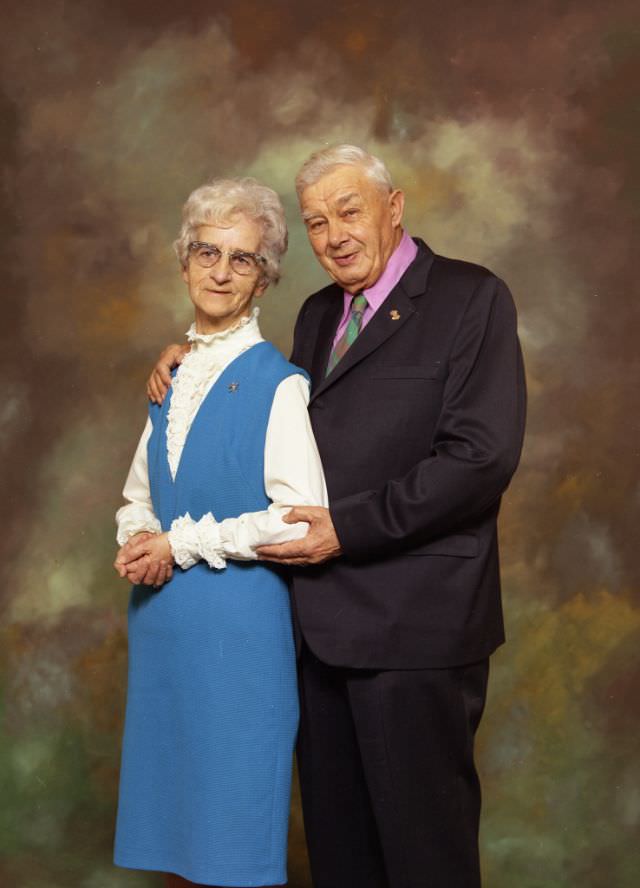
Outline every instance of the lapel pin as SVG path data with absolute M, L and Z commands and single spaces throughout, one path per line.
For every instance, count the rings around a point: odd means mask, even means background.
M 399 320 L 401 316 L 397 309 L 392 309 L 389 313 L 392 320 Z
M 228 391 L 231 393 L 236 393 L 239 388 L 239 383 L 237 382 L 231 382 L 228 387 Z

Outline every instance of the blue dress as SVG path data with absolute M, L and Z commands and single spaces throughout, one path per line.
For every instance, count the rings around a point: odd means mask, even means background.
M 114 860 L 119 866 L 176 873 L 191 881 L 220 886 L 259 886 L 285 883 L 287 835 L 292 759 L 299 716 L 288 587 L 276 569 L 258 562 L 229 562 L 225 570 L 212 570 L 203 561 L 186 571 L 176 568 L 172 580 L 159 590 L 144 586 L 134 586 L 129 609 L 129 671 Z M 264 341 L 248 349 L 228 365 L 203 401 L 187 436 L 176 476 L 172 479 L 167 458 L 166 432 L 170 393 L 162 406 L 150 406 L 153 429 L 148 446 L 149 478 L 154 511 L 166 531 L 174 518 L 189 512 L 194 521 L 210 511 L 218 521 L 269 506 L 264 487 L 264 444 L 275 389 L 284 378 L 299 372 L 270 344 Z

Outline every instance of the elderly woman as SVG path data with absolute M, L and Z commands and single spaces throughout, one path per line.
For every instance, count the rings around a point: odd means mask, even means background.
M 123 867 L 165 871 L 169 885 L 263 886 L 286 883 L 286 845 L 292 760 L 298 717 L 295 661 L 287 585 L 279 573 L 255 557 L 256 546 L 303 537 L 308 525 L 283 521 L 291 505 L 326 505 L 326 486 L 307 414 L 308 378 L 261 337 L 255 302 L 279 276 L 279 263 L 288 243 L 283 209 L 275 192 L 250 179 L 217 180 L 194 191 L 184 205 L 182 230 L 175 245 L 196 318 L 187 335 L 191 348 L 173 378 L 172 388 L 162 407 L 153 404 L 124 489 L 126 504 L 117 513 L 119 552 L 114 567 L 134 583 L 129 610 L 129 677 L 114 861 Z

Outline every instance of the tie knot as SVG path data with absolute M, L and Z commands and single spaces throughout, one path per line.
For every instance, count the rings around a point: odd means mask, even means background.
M 353 297 L 351 305 L 351 312 L 363 312 L 367 305 L 367 298 L 363 293 L 359 293 Z

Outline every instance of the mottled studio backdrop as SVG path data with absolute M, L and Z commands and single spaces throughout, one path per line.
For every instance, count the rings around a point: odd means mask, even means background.
M 115 511 L 126 470 L 145 417 L 144 380 L 158 349 L 184 332 L 191 316 L 170 247 L 186 193 L 212 175 L 252 173 L 281 192 L 289 215 L 292 239 L 283 282 L 263 302 L 264 332 L 286 352 L 296 311 L 306 294 L 324 283 L 297 219 L 292 180 L 296 167 L 311 149 L 335 141 L 356 141 L 381 155 L 408 196 L 408 228 L 440 252 L 487 264 L 509 282 L 518 304 L 530 391 L 529 429 L 522 467 L 506 498 L 502 519 L 504 587 L 509 643 L 495 656 L 489 705 L 478 742 L 485 792 L 482 846 L 487 888 L 636 888 L 640 866 L 640 591 L 638 583 L 639 443 L 638 262 L 640 194 L 640 16 L 633 2 L 559 2 L 389 0 L 168 2 L 21 0 L 3 5 L 0 21 L 2 372 L 1 420 L 3 569 L 0 662 L 3 705 L 0 745 L 0 887 L 96 888 L 157 885 L 156 876 L 113 869 L 110 859 L 124 690 L 126 589 L 112 571 Z M 292 888 L 309 886 L 298 804 L 294 801 L 290 868 Z

